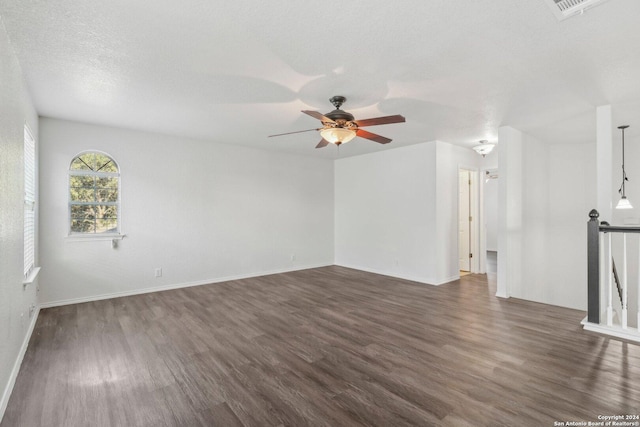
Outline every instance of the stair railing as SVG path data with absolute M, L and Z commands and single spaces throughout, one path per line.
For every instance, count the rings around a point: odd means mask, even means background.
M 600 223 L 598 219 L 599 213 L 594 209 L 589 214 L 587 242 L 588 248 L 588 301 L 587 322 L 591 323 L 600 324 L 600 284 L 604 281 L 606 301 L 606 326 L 613 326 L 613 282 L 615 281 L 621 303 L 621 313 L 620 320 L 622 329 L 628 329 L 628 290 L 627 245 L 627 234 L 632 233 L 640 233 L 640 227 L 620 226 L 612 226 L 605 222 Z M 622 233 L 622 255 L 621 278 L 619 275 L 612 254 L 612 237 L 614 233 Z M 640 273 L 638 279 L 638 302 L 637 325 L 640 332 Z M 639 251 L 638 262 L 640 266 L 640 249 Z M 604 273 L 602 278 L 600 272 Z
M 623 299 L 622 290 L 621 285 L 616 266 L 615 261 L 615 260 L 612 255 L 611 260 L 613 268 L 612 270 L 613 276 L 616 286 L 617 289 L 620 302 L 622 303 Z

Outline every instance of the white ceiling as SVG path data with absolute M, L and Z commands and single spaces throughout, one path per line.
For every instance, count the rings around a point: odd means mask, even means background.
M 205 139 L 210 141 L 273 149 L 330 158 L 339 156 L 335 146 L 314 150 L 320 137 L 312 132 L 275 138 L 266 135 L 318 127 L 318 121 L 299 112 L 307 108 L 326 113 L 334 108 L 327 100 L 335 94 L 349 98 L 343 107 L 360 119 L 393 114 L 405 115 L 407 123 L 366 128 L 394 140 L 385 146 L 359 138 L 339 149 L 342 157 L 438 139 L 470 147 L 481 139 L 496 140 L 498 126 L 509 125 L 550 141 L 583 142 L 595 139 L 595 106 L 613 103 L 616 117 L 640 129 L 640 0 L 612 0 L 559 23 L 544 0 L 405 0 L 401 2 L 366 0 L 308 2 L 289 0 L 256 1 L 90 0 L 0 0 L 0 15 L 20 61 L 39 115 Z

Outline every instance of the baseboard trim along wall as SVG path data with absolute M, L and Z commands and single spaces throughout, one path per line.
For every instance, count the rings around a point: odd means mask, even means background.
M 438 286 L 459 279 L 459 276 L 450 277 L 444 280 L 438 281 L 434 279 L 427 279 L 421 278 L 414 276 L 392 272 L 375 269 L 359 266 L 343 264 L 334 264 L 342 267 L 354 269 L 385 276 L 397 278 L 416 282 L 427 285 Z
M 3 418 L 5 412 L 18 375 L 23 360 L 26 352 L 39 315 L 40 308 L 37 306 L 31 320 L 30 324 L 15 362 L 11 372 L 9 380 L 4 389 L 0 403 L 0 423 Z
M 581 322 L 584 330 L 601 334 L 606 335 L 612 336 L 623 339 L 635 342 L 640 344 L 640 336 L 637 331 L 639 330 L 631 327 L 625 330 L 620 326 L 613 326 L 609 327 L 605 325 L 589 323 L 586 316 Z
M 452 282 L 460 279 L 460 275 L 458 274 L 454 276 L 451 276 L 435 283 L 435 285 L 439 286 L 444 284 Z
M 211 279 L 152 287 L 119 292 L 110 293 L 70 299 L 45 302 L 40 304 L 40 308 L 47 308 L 109 299 L 143 294 L 177 289 L 195 286 L 199 286 L 249 278 L 298 271 L 307 269 L 325 267 L 333 264 L 319 264 L 315 265 L 298 266 L 294 268 L 280 269 L 253 273 L 241 275 L 237 275 Z

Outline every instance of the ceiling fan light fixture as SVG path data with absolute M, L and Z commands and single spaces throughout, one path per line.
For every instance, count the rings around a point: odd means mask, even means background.
M 476 152 L 484 157 L 488 154 L 492 152 L 495 147 L 495 144 L 490 143 L 489 144 L 487 140 L 483 140 L 479 141 L 479 145 L 472 147 L 475 152 L 476 150 Z
M 340 127 L 329 127 L 323 128 L 320 132 L 321 136 L 327 141 L 333 144 L 340 145 L 348 142 L 355 138 L 356 134 L 356 130 Z

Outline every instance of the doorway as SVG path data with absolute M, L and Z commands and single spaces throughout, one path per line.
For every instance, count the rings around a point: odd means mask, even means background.
M 487 273 L 489 282 L 496 281 L 498 256 L 497 252 L 498 244 L 498 188 L 499 184 L 498 182 L 499 176 L 498 169 L 487 169 L 483 170 L 482 201 L 483 222 L 482 251 L 481 255 L 484 254 L 484 259 L 480 259 L 483 270 Z
M 459 268 L 461 275 L 467 274 L 473 272 L 473 245 L 474 241 L 473 236 L 473 191 L 474 171 L 460 168 L 459 173 L 458 200 L 458 238 Z

